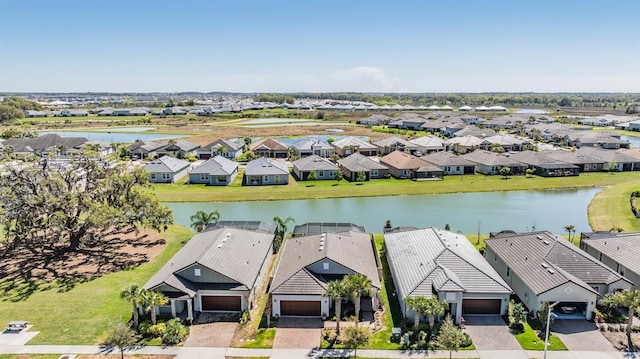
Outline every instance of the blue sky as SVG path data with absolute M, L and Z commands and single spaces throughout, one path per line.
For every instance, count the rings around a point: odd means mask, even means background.
M 515 0 L 503 1 L 393 1 L 299 0 L 295 1 L 115 0 L 24 0 L 16 1 L 2 0 L 0 4 L 0 91 L 21 91 L 80 92 L 91 91 L 138 92 L 211 91 L 254 92 L 341 91 L 376 92 L 640 92 L 640 0 L 584 1 Z

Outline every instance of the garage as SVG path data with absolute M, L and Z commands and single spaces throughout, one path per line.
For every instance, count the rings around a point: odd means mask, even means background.
M 501 307 L 501 299 L 463 299 L 462 307 L 462 311 L 463 315 L 472 314 L 494 314 L 499 315 Z
M 241 296 L 202 296 L 201 298 L 203 311 L 241 311 Z
M 321 317 L 321 301 L 304 301 L 282 300 L 280 303 L 280 310 L 281 316 L 312 316 Z

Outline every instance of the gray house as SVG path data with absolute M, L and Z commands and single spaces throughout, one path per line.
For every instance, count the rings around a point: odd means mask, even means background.
M 518 152 L 510 154 L 510 158 L 526 164 L 529 168 L 535 170 L 535 174 L 542 177 L 553 177 L 574 176 L 578 176 L 580 168 L 578 166 L 562 161 L 550 158 L 539 152 L 537 152 L 526 150 L 527 151 Z
M 128 146 L 132 157 L 136 159 L 143 159 L 149 157 L 154 157 L 157 155 L 157 151 L 167 145 L 162 143 L 151 141 L 146 141 L 138 140 Z
M 369 234 L 357 232 L 342 232 L 340 233 L 324 233 L 292 238 L 286 241 L 281 251 L 270 289 L 272 297 L 272 314 L 276 317 L 284 316 L 325 317 L 330 316 L 330 309 L 333 305 L 333 300 L 323 297 L 328 283 L 333 280 L 341 280 L 345 275 L 357 273 L 363 274 L 372 282 L 371 295 L 361 297 L 361 311 L 366 312 L 372 312 L 377 306 L 377 294 L 381 287 L 377 263 L 371 238 Z M 343 306 L 343 314 L 348 311 L 346 302 Z
M 388 167 L 373 159 L 367 156 L 365 156 L 359 153 L 354 153 L 345 158 L 338 160 L 338 164 L 343 173 L 345 178 L 349 181 L 357 181 L 358 173 L 361 172 L 365 174 L 365 180 L 384 178 L 389 175 L 389 171 Z
M 456 323 L 460 323 L 460 317 L 467 314 L 504 315 L 507 310 L 511 290 L 509 286 L 482 256 L 464 235 L 431 227 L 432 228 L 388 232 L 384 234 L 385 239 L 384 243 L 386 256 L 404 318 L 413 318 L 415 314 L 406 307 L 405 299 L 409 297 L 428 297 L 436 296 L 440 301 L 445 300 L 449 303 L 449 311 Z
M 307 157 L 313 155 L 315 155 L 326 158 L 333 156 L 334 151 L 333 147 L 327 143 L 321 141 L 315 138 L 306 138 L 298 141 L 294 142 L 291 146 L 295 155 L 301 157 Z
M 482 174 L 489 175 L 494 175 L 499 174 L 499 171 L 504 167 L 510 168 L 510 173 L 513 175 L 522 174 L 526 171 L 527 165 L 504 155 L 484 150 L 474 150 L 476 151 L 462 155 L 462 157 L 476 164 L 475 171 Z
M 161 292 L 169 298 L 169 304 L 159 308 L 159 313 L 170 314 L 174 317 L 183 313 L 189 317 L 194 317 L 194 312 L 240 312 L 250 310 L 255 303 L 257 291 L 267 272 L 272 254 L 272 245 L 275 235 L 275 226 L 262 226 L 267 229 L 252 230 L 230 227 L 209 226 L 203 231 L 197 234 L 164 265 L 144 286 L 145 289 Z
M 435 152 L 420 158 L 428 162 L 433 164 L 443 169 L 446 175 L 452 175 L 475 174 L 475 163 L 450 152 Z
M 591 255 L 610 268 L 611 268 L 634 283 L 634 289 L 640 288 L 640 232 L 623 233 L 603 232 L 583 233 L 581 235 L 580 248 Z
M 318 180 L 331 180 L 335 179 L 335 173 L 339 170 L 338 166 L 327 159 L 316 155 L 312 155 L 293 162 L 293 171 L 299 180 L 307 180 L 311 172 L 314 171 Z
M 486 240 L 485 258 L 509 285 L 531 313 L 539 311 L 543 302 L 561 302 L 555 307 L 556 314 L 562 318 L 590 320 L 599 296 L 621 289 L 630 289 L 632 283 L 571 243 L 557 235 L 547 231 L 542 232 L 512 233 L 501 233 L 494 237 Z
M 153 183 L 172 183 L 186 175 L 190 166 L 189 162 L 169 156 L 163 156 L 145 165 L 145 169 L 149 174 L 149 181 Z
M 289 176 L 289 171 L 286 163 L 273 159 L 265 157 L 261 157 L 247 163 L 243 181 L 243 184 L 247 186 L 264 185 L 284 185 L 288 184 Z
M 218 139 L 202 147 L 197 150 L 197 155 L 198 159 L 208 159 L 219 155 L 226 158 L 231 159 L 239 157 L 241 155 L 244 148 L 244 143 L 235 142 L 222 139 Z
M 226 186 L 230 184 L 238 174 L 238 163 L 237 163 L 218 155 L 208 160 L 192 170 L 189 174 L 189 183 L 196 184 L 204 184 L 222 186 Z
M 181 140 L 171 141 L 164 146 L 156 150 L 157 154 L 160 156 L 165 155 L 169 155 L 180 158 L 189 157 L 187 156 L 195 155 L 198 148 L 200 148 L 200 145 L 189 141 Z
M 447 151 L 449 150 L 450 144 L 445 140 L 439 137 L 431 135 L 429 135 L 410 140 L 410 142 L 418 146 L 418 150 L 423 154 L 426 154 L 434 152 Z
M 388 154 L 394 151 L 399 151 L 411 153 L 415 153 L 418 149 L 418 145 L 404 139 L 394 136 L 392 136 L 372 143 L 378 147 L 378 153 L 384 155 Z

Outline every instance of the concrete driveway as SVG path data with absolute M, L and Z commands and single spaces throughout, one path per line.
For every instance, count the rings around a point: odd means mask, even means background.
M 297 348 L 301 349 L 306 348 L 306 349 L 318 347 L 320 343 L 321 333 L 323 326 L 321 319 L 307 318 L 288 318 L 284 317 L 279 319 L 273 344 L 273 349 Z
M 574 351 L 616 351 L 612 344 L 601 334 L 594 323 L 584 320 L 570 320 L 556 319 L 550 329 L 559 337 L 569 350 Z
M 471 338 L 477 350 L 521 350 L 521 347 L 515 338 L 510 332 L 508 326 L 500 316 L 475 316 L 469 315 L 465 317 L 465 330 Z
M 226 348 L 230 346 L 234 334 L 239 325 L 237 322 L 216 322 L 214 323 L 191 325 L 189 335 L 184 345 L 186 347 L 209 347 Z

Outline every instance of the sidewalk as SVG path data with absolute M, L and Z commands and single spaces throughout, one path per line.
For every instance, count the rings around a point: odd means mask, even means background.
M 125 354 L 176 355 L 176 359 L 223 359 L 227 356 L 244 357 L 269 357 L 273 359 L 303 359 L 327 357 L 338 357 L 353 356 L 353 352 L 348 350 L 283 349 L 254 349 L 232 348 L 180 347 L 145 346 L 132 348 L 125 350 Z M 95 346 L 38 345 L 5 345 L 0 347 L 0 354 L 119 354 L 119 350 Z M 540 351 L 510 350 L 472 350 L 453 352 L 451 358 L 510 359 L 519 359 L 542 358 L 544 353 Z M 358 356 L 365 358 L 388 358 L 393 359 L 416 358 L 449 358 L 449 351 L 410 351 L 388 350 L 358 350 Z M 640 353 L 563 351 L 550 351 L 546 354 L 548 359 L 640 359 Z

